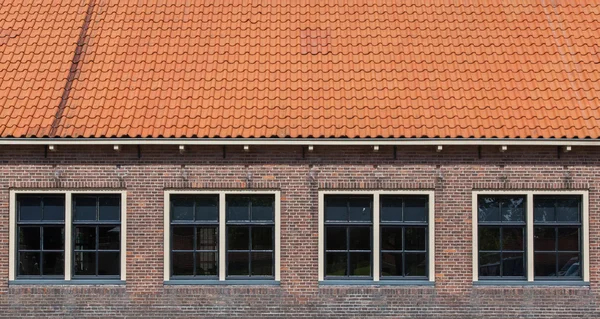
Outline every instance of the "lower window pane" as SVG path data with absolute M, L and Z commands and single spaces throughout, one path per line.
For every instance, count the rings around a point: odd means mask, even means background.
M 60 250 L 64 249 L 64 227 L 44 227 L 43 232 L 43 249 L 48 250 Z
M 120 252 L 99 252 L 98 259 L 98 275 L 103 276 L 115 276 L 119 275 L 120 265 Z
M 381 227 L 381 249 L 386 250 L 402 250 L 402 227 Z
M 349 227 L 349 249 L 354 250 L 371 250 L 371 239 L 372 241 L 371 231 L 370 227 Z
M 99 249 L 104 250 L 118 250 L 120 247 L 120 226 L 111 226 L 109 227 L 99 227 Z
M 40 227 L 19 227 L 19 249 L 28 250 L 40 250 Z
M 535 253 L 534 258 L 534 268 L 535 276 L 556 276 L 556 253 Z
M 556 235 L 554 227 L 536 227 L 534 230 L 534 250 L 539 251 L 553 251 L 557 248 L 555 246 L 556 244 Z
M 273 227 L 253 227 L 251 231 L 252 231 L 252 250 L 273 250 Z
M 96 252 L 74 252 L 74 275 L 96 275 Z M 44 260 L 44 264 L 46 264 L 47 260 Z M 46 272 L 46 269 L 43 270 Z
M 273 253 L 264 253 L 251 253 L 252 259 L 252 276 L 273 276 Z
M 47 252 L 43 254 L 43 264 L 42 275 L 64 275 L 64 252 Z
M 406 261 L 405 262 L 405 276 L 426 276 L 426 253 L 406 253 L 405 256 Z
M 250 246 L 249 227 L 239 226 L 229 226 L 227 230 L 227 246 L 229 250 L 248 250 Z
M 172 262 L 171 260 L 172 266 L 173 276 L 192 276 L 194 268 L 194 254 L 191 252 L 187 252 L 181 253 L 173 252 L 172 255 Z
M 172 249 L 177 250 L 193 250 L 194 246 L 194 227 L 173 227 L 171 237 L 172 235 Z
M 371 253 L 350 253 L 350 276 L 371 276 Z
M 74 249 L 79 250 L 96 250 L 96 227 L 81 227 L 77 226 L 79 227 L 75 227 Z M 46 228 L 44 232 L 47 232 Z M 47 249 L 49 247 L 44 247 Z
M 479 253 L 479 276 L 500 276 L 500 253 Z
M 41 274 L 40 269 L 40 252 L 20 252 L 19 255 L 19 259 L 18 274 L 27 276 L 30 275 L 36 275 L 36 276 Z
M 481 250 L 496 251 L 500 250 L 501 245 L 500 244 L 500 227 L 479 227 L 478 234 L 479 234 L 478 238 L 479 248 Z
M 426 250 L 426 230 L 424 227 L 420 228 L 410 228 L 406 227 L 405 230 L 405 250 Z
M 558 250 L 563 251 L 579 251 L 579 228 L 575 228 L 560 227 L 558 230 Z
M 215 252 L 197 252 L 196 255 L 196 276 L 217 276 L 217 271 L 218 265 L 217 267 L 218 254 Z
M 578 253 L 559 253 L 558 258 L 558 265 L 559 269 L 558 276 L 571 276 L 576 277 L 581 276 L 580 267 L 580 261 Z
M 347 276 L 347 253 L 343 252 L 344 253 L 326 253 L 326 276 Z
M 230 252 L 227 257 L 228 267 L 228 276 L 249 276 L 249 252 Z
M 327 226 L 326 229 L 326 247 L 325 245 L 326 250 L 347 250 L 347 233 L 346 235 L 347 227 L 337 227 Z
M 402 265 L 402 253 L 381 253 L 381 276 L 403 276 Z
M 502 276 L 524 276 L 524 258 L 523 253 L 502 253 Z

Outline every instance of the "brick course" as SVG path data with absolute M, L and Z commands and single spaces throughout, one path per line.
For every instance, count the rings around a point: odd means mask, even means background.
M 600 223 L 600 149 L 579 147 L 568 153 L 559 153 L 556 147 L 511 147 L 503 154 L 494 147 L 459 146 L 447 147 L 439 154 L 431 147 L 398 147 L 395 160 L 392 147 L 382 147 L 378 153 L 367 147 L 315 147 L 314 152 L 303 153 L 300 146 L 255 146 L 247 153 L 239 146 L 227 146 L 224 159 L 222 146 L 191 146 L 181 155 L 175 146 L 142 146 L 139 153 L 136 146 L 124 146 L 122 152 L 114 152 L 111 146 L 60 146 L 58 151 L 45 153 L 42 146 L 19 146 L 1 151 L 0 198 L 0 300 L 0 316 L 88 317 L 233 317 L 311 317 L 322 316 L 458 318 L 501 317 L 600 317 L 599 273 Z M 80 188 L 127 189 L 127 283 L 123 286 L 8 286 L 8 195 L 11 188 L 75 189 Z M 472 285 L 472 256 L 471 193 L 475 189 L 589 189 L 590 206 L 590 287 L 492 287 Z M 319 189 L 435 189 L 436 269 L 435 287 L 396 286 L 319 286 L 317 280 L 318 241 L 317 214 L 317 193 Z M 281 189 L 281 286 L 163 286 L 163 198 L 165 189 Z M 54 171 L 60 171 L 60 179 L 55 178 Z M 314 172 L 315 180 L 309 177 L 310 170 Z

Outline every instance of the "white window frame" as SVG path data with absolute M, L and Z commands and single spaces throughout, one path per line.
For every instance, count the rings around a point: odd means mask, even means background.
M 93 279 L 72 279 L 72 257 L 73 253 L 72 240 L 72 229 L 73 225 L 72 214 L 72 196 L 82 194 L 96 194 L 100 195 L 107 194 L 117 194 L 121 196 L 121 215 L 120 262 L 120 281 L 126 281 L 127 231 L 127 220 L 126 216 L 127 206 L 127 192 L 124 190 L 105 190 L 101 189 L 97 190 L 89 189 L 58 189 L 54 190 L 44 189 L 28 189 L 18 190 L 9 190 L 9 228 L 9 281 L 51 281 L 54 279 L 22 279 L 16 278 L 16 231 L 17 227 L 16 220 L 17 211 L 16 198 L 18 194 L 42 194 L 63 195 L 65 199 L 65 216 L 64 220 L 65 234 L 65 242 L 64 249 L 65 253 L 64 262 L 64 281 L 84 281 L 88 282 L 93 281 L 102 282 L 103 278 Z
M 219 250 L 218 261 L 219 268 L 218 275 L 218 281 L 224 283 L 235 281 L 239 283 L 240 279 L 226 279 L 226 195 L 274 195 L 275 199 L 274 208 L 275 241 L 274 246 L 274 281 L 280 282 L 280 256 L 281 252 L 280 245 L 281 240 L 280 231 L 281 224 L 280 219 L 280 190 L 257 190 L 169 190 L 164 192 L 164 280 L 166 283 L 171 282 L 192 282 L 195 284 L 204 281 L 210 283 L 210 280 L 176 279 L 172 279 L 170 275 L 171 264 L 170 261 L 171 248 L 170 237 L 171 220 L 170 215 L 170 201 L 171 195 L 219 195 L 219 223 L 218 225 L 219 233 L 218 252 Z M 262 279 L 247 279 L 257 284 L 261 283 Z
M 534 282 L 534 218 L 533 213 L 534 209 L 533 200 L 534 196 L 539 195 L 578 195 L 582 196 L 582 245 L 581 249 L 583 257 L 582 278 L 581 282 L 589 282 L 590 271 L 589 256 L 589 191 L 585 190 L 487 190 L 472 191 L 472 233 L 473 251 L 472 256 L 473 278 L 473 282 L 479 282 L 478 263 L 478 199 L 478 195 L 514 195 L 526 197 L 526 254 L 527 272 L 525 277 L 527 282 Z M 502 280 L 493 280 L 499 284 L 502 284 Z M 544 282 L 550 282 L 553 280 L 544 280 Z M 566 281 L 564 280 L 556 280 L 555 282 Z M 488 281 L 482 278 L 482 281 Z M 579 281 L 579 279 L 573 279 Z
M 325 224 L 324 219 L 324 199 L 326 195 L 373 195 L 373 230 L 372 234 L 373 246 L 373 262 L 372 266 L 373 272 L 373 282 L 380 282 L 380 242 L 379 238 L 380 234 L 380 195 L 424 195 L 428 196 L 428 245 L 428 279 L 425 281 L 435 282 L 435 195 L 433 190 L 322 190 L 318 192 L 318 278 L 319 282 L 327 282 L 324 278 L 324 247 Z M 352 284 L 352 279 L 347 279 L 348 284 Z M 404 280 L 399 279 L 394 281 L 410 281 L 410 279 Z

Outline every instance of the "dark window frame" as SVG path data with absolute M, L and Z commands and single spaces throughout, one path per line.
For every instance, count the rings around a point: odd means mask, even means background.
M 15 278 L 20 279 L 63 279 L 65 276 L 65 261 L 66 253 L 65 249 L 66 235 L 66 196 L 63 194 L 35 194 L 23 193 L 16 196 L 16 214 L 15 219 L 16 223 L 15 238 L 15 257 L 16 261 L 15 272 Z M 28 197 L 39 197 L 40 199 L 42 214 L 42 219 L 38 220 L 28 220 L 22 221 L 20 217 L 21 215 L 21 198 Z M 26 228 L 24 227 L 38 228 L 40 232 L 40 244 L 39 249 L 21 249 L 19 244 L 21 228 Z M 20 274 L 21 263 L 20 256 L 22 252 L 39 253 L 39 267 L 40 275 L 24 275 Z M 63 205 L 63 215 L 62 220 L 44 220 L 43 215 L 45 198 L 58 198 L 62 199 Z M 44 253 L 63 253 L 62 275 L 44 275 Z M 44 228 L 62 228 L 63 239 L 62 237 L 63 246 L 62 249 L 44 249 Z
M 373 259 L 375 254 L 373 246 L 374 216 L 374 194 L 324 194 L 323 211 L 323 224 L 324 230 L 323 237 L 323 268 L 324 280 L 372 280 L 374 275 Z M 327 220 L 326 216 L 327 204 L 327 199 L 332 197 L 345 198 L 348 218 L 346 221 Z M 369 199 L 370 205 L 370 221 L 350 221 L 350 198 L 358 198 Z M 370 276 L 354 275 L 350 275 L 350 270 L 351 262 L 350 253 L 370 253 Z M 338 276 L 327 275 L 327 253 L 346 253 L 346 275 Z M 350 249 L 350 230 L 353 228 L 369 228 L 370 232 L 370 241 L 369 250 L 357 249 Z M 327 250 L 327 234 L 328 228 L 344 228 L 346 233 L 346 250 Z
M 539 281 L 556 281 L 583 280 L 584 265 L 583 254 L 584 254 L 583 247 L 584 244 L 583 239 L 583 195 L 569 195 L 553 194 L 549 195 L 545 194 L 533 194 L 533 206 L 535 212 L 535 204 L 536 198 L 548 198 L 552 199 L 561 198 L 577 198 L 578 202 L 578 221 L 558 221 L 558 214 L 554 213 L 554 221 L 533 221 L 534 237 L 534 243 L 535 243 L 535 239 L 536 229 L 541 228 L 554 229 L 555 234 L 554 245 L 554 250 L 537 250 L 534 244 L 533 250 L 534 270 L 533 279 Z M 556 263 L 556 276 L 535 276 L 535 257 L 537 253 L 546 254 L 554 254 Z M 559 243 L 558 232 L 559 228 L 578 228 L 578 244 L 579 250 L 577 251 L 565 250 L 559 250 Z M 579 276 L 559 276 L 560 268 L 559 270 L 560 265 L 558 261 L 561 253 L 578 254 L 579 268 Z M 557 207 L 556 202 L 554 207 L 555 211 Z
M 528 272 L 527 254 L 528 250 L 527 241 L 528 236 L 527 225 L 527 216 L 532 213 L 527 211 L 528 196 L 524 194 L 479 194 L 477 197 L 477 234 L 480 236 L 482 228 L 494 228 L 499 230 L 499 244 L 500 246 L 498 250 L 481 250 L 481 242 L 478 237 L 477 257 L 478 277 L 479 280 L 516 280 L 523 281 L 527 280 Z M 503 221 L 501 215 L 498 221 L 481 221 L 479 218 L 479 210 L 481 197 L 508 198 L 523 198 L 523 216 L 522 221 Z M 482 253 L 495 253 L 500 254 L 500 276 L 482 276 L 480 271 L 481 265 L 480 265 Z M 503 275 L 504 266 L 503 257 L 503 253 L 512 254 L 516 254 L 521 253 L 523 257 L 523 276 L 509 276 Z M 509 228 L 521 228 L 523 233 L 522 237 L 523 245 L 523 250 L 507 250 L 503 249 L 504 242 L 503 239 L 504 229 Z M 502 210 L 501 204 L 498 208 L 500 215 Z
M 169 200 L 170 236 L 170 245 L 169 249 L 170 261 L 169 278 L 173 280 L 214 280 L 219 278 L 219 274 L 220 266 L 219 262 L 220 218 L 219 210 L 220 204 L 220 196 L 217 194 L 171 194 Z M 197 210 L 197 198 L 207 198 L 216 199 L 217 215 L 215 220 L 197 220 L 196 216 Z M 193 259 L 193 275 L 174 275 L 173 267 L 174 265 L 173 253 L 192 253 Z M 173 249 L 173 241 L 174 228 L 181 228 L 179 227 L 193 228 L 194 232 L 193 239 L 193 249 Z M 216 260 L 216 275 L 198 275 L 196 266 L 197 260 L 197 253 L 215 253 L 217 257 Z M 191 199 L 193 202 L 192 220 L 176 220 L 173 218 L 174 208 L 173 198 L 187 199 Z M 198 228 L 216 228 L 216 250 L 197 249 Z
M 430 199 L 429 195 L 381 194 L 379 197 L 380 206 L 379 233 L 379 257 L 380 263 L 379 268 L 380 276 L 380 280 L 429 280 L 429 269 L 430 265 L 429 250 L 429 203 Z M 383 204 L 382 197 L 394 197 L 398 199 L 402 199 L 402 221 L 384 221 L 381 217 L 381 212 Z M 421 197 L 426 199 L 425 206 L 425 221 L 405 221 L 404 212 L 407 198 L 417 198 Z M 405 256 L 407 252 L 410 253 L 425 253 L 425 276 L 406 276 L 406 260 Z M 383 276 L 383 253 L 402 253 L 402 276 Z M 387 250 L 383 249 L 383 228 L 402 228 L 402 250 Z M 406 238 L 405 236 L 407 228 L 425 228 L 425 237 L 424 250 L 406 250 Z
M 71 280 L 86 279 L 120 279 L 122 274 L 121 263 L 121 259 L 124 258 L 121 251 L 121 245 L 123 240 L 122 219 L 123 212 L 122 203 L 122 194 L 107 193 L 101 194 L 73 193 L 71 197 L 72 212 L 71 217 L 72 231 L 71 238 L 72 251 L 71 264 Z M 84 220 L 78 221 L 75 219 L 76 213 L 76 203 L 78 198 L 94 198 L 96 202 L 96 220 Z M 119 270 L 117 275 L 99 275 L 99 266 L 100 252 L 113 253 L 118 253 L 119 257 L 119 261 L 118 266 Z M 95 253 L 95 275 L 76 275 L 76 253 Z M 119 220 L 100 220 L 100 199 L 103 197 L 113 197 L 118 199 Z M 119 227 L 119 242 L 118 249 L 100 249 L 100 227 Z M 76 231 L 77 227 L 86 228 L 95 228 L 95 249 L 76 249 Z
M 276 206 L 276 198 L 275 194 L 254 193 L 245 193 L 239 194 L 233 193 L 225 194 L 225 280 L 274 280 L 276 271 L 276 256 L 275 252 L 276 248 L 276 238 L 275 234 L 276 228 L 275 222 Z M 252 197 L 264 197 L 272 200 L 273 215 L 271 220 L 252 220 Z M 263 275 L 252 275 L 252 252 L 261 253 L 270 253 L 272 258 L 271 271 L 273 275 L 269 276 Z M 271 241 L 273 248 L 270 250 L 260 250 L 252 249 L 252 229 L 259 227 L 271 227 Z M 234 197 L 248 198 L 248 220 L 229 220 L 228 212 L 229 210 L 229 199 Z M 248 231 L 249 241 L 247 250 L 233 249 L 229 249 L 229 235 L 230 227 L 247 227 Z M 248 253 L 248 275 L 230 275 L 229 266 L 229 253 Z

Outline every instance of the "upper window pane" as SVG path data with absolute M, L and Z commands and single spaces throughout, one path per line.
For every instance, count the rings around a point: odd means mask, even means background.
M 182 196 L 172 195 L 171 197 L 172 213 L 172 220 L 176 221 L 185 220 L 193 220 L 194 216 L 194 200 L 190 197 L 186 197 Z
M 196 205 L 195 210 L 195 216 L 196 220 L 201 221 L 218 221 L 218 195 L 210 195 L 208 196 L 200 196 L 196 198 L 195 205 Z
M 334 196 L 328 196 L 325 200 L 325 220 L 332 221 L 348 221 L 348 209 L 347 205 L 348 205 L 346 197 Z
M 47 221 L 50 220 L 60 220 L 60 221 L 64 220 L 65 204 L 64 197 L 60 196 L 43 196 L 43 203 L 44 206 L 43 211 L 43 219 Z
M 64 197 L 52 195 L 45 196 L 33 195 L 20 195 L 17 197 L 18 205 L 18 221 L 60 221 L 64 220 Z
M 402 211 L 403 201 L 401 197 L 395 196 L 380 196 L 380 204 L 381 206 L 380 211 L 381 221 L 395 221 L 402 222 Z
M 227 196 L 227 220 L 236 220 L 245 221 L 250 220 L 249 211 L 250 213 L 249 198 L 246 196 L 234 195 Z
M 534 220 L 537 222 L 579 222 L 581 217 L 581 196 L 559 195 L 552 196 L 534 196 Z
M 428 196 L 415 196 L 393 195 L 383 195 L 380 197 L 381 207 L 380 214 L 382 222 L 400 222 L 404 221 L 409 222 L 426 222 L 428 213 Z
M 42 198 L 37 196 L 19 196 L 18 198 L 19 216 L 19 220 L 23 221 L 34 220 L 42 220 Z
M 409 197 L 405 197 L 404 211 L 404 221 L 408 221 L 423 222 L 427 221 L 428 209 L 428 198 L 425 196 L 413 196 Z
M 265 221 L 272 221 L 274 218 L 274 197 L 269 195 L 265 196 L 263 195 L 251 196 L 251 219 L 254 221 L 264 220 Z
M 372 196 L 348 196 L 330 195 L 325 198 L 325 221 L 340 221 L 363 222 L 370 222 L 372 219 Z
M 99 220 L 104 221 L 112 221 L 112 220 L 116 221 L 120 220 L 120 196 L 116 195 L 117 196 L 110 195 L 106 196 L 99 196 Z
M 480 195 L 478 198 L 478 218 L 480 222 L 521 222 L 525 221 L 525 209 L 526 203 L 525 196 L 508 196 Z
M 372 201 L 371 197 L 359 197 L 350 197 L 349 202 L 349 221 L 371 221 L 372 217 L 371 209 L 372 205 Z
M 75 206 L 74 209 L 74 220 L 79 221 L 96 220 L 97 216 L 96 214 L 97 202 L 96 197 L 87 197 L 79 196 L 74 199 Z

